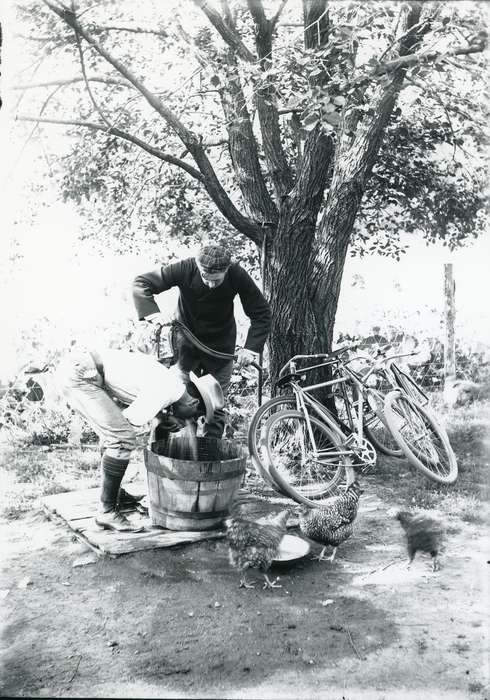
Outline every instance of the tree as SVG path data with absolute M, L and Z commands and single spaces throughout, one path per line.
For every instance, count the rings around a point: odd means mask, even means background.
M 272 375 L 293 353 L 323 352 L 331 347 L 343 267 L 360 213 L 364 224 L 357 241 L 397 249 L 396 243 L 376 240 L 376 221 L 391 207 L 401 206 L 394 193 L 402 191 L 405 211 L 415 199 L 418 224 L 425 224 L 430 237 L 436 235 L 455 245 L 468 234 L 468 209 L 472 215 L 471 228 L 478 231 L 482 207 L 482 165 L 469 183 L 453 182 L 431 165 L 431 177 L 454 204 L 437 213 L 433 193 L 424 190 L 423 172 L 428 150 L 443 142 L 460 148 L 468 122 L 460 100 L 448 88 L 465 69 L 474 77 L 483 64 L 486 36 L 480 13 L 466 14 L 456 4 L 420 2 L 388 3 L 331 2 L 316 0 L 266 2 L 262 0 L 187 0 L 196 10 L 187 25 L 178 17 L 145 29 L 95 21 L 97 4 L 67 6 L 57 0 L 43 0 L 49 51 L 63 50 L 78 58 L 81 74 L 69 80 L 48 81 L 56 92 L 66 85 L 81 87 L 78 118 L 56 118 L 43 112 L 36 116 L 18 115 L 21 120 L 69 125 L 79 131 L 85 129 L 109 166 L 135 146 L 157 162 L 179 169 L 210 200 L 230 225 L 257 246 L 273 316 L 270 350 Z M 132 49 L 135 38 L 152 34 L 163 50 L 177 38 L 183 55 L 190 54 L 198 67 L 187 83 L 192 87 L 185 100 L 181 97 L 185 82 L 160 94 L 151 86 L 153 72 Z M 397 105 L 402 89 L 419 90 L 432 104 L 431 114 L 417 115 L 423 133 L 415 139 L 415 125 Z M 91 183 L 90 191 L 107 188 L 106 171 L 99 168 L 84 180 Z M 144 101 L 136 123 L 127 96 L 128 89 Z M 483 120 L 483 100 L 473 99 L 473 118 Z M 378 206 L 370 209 L 364 195 L 377 192 Z M 122 31 L 132 38 L 123 44 L 110 38 Z M 455 199 L 461 186 L 469 194 L 460 206 Z M 110 2 L 101 9 L 117 18 L 118 9 Z M 393 162 L 406 167 L 406 172 L 395 172 Z M 477 152 L 480 135 L 471 138 Z M 34 10 L 38 22 L 41 15 L 37 2 Z M 436 110 L 443 114 L 443 121 L 433 117 Z M 182 188 L 182 175 L 173 176 Z

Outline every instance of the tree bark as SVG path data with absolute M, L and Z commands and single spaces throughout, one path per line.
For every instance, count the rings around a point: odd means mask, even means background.
M 317 218 L 323 197 L 333 148 L 333 140 L 318 127 L 307 138 L 302 166 L 293 190 L 281 199 L 279 223 L 268 251 L 264 283 L 270 298 L 272 314 L 272 326 L 270 338 L 270 375 L 275 378 L 280 367 L 294 354 L 321 352 L 325 350 L 324 325 L 319 324 L 312 297 L 309 291 L 309 280 L 312 249 L 316 231 Z
M 278 215 L 276 207 L 267 189 L 260 166 L 257 144 L 253 131 L 250 116 L 242 87 L 238 68 L 234 54 L 229 52 L 226 59 L 227 81 L 227 89 L 220 92 L 221 102 L 227 125 L 229 150 L 236 178 L 241 191 L 248 216 L 257 221 L 277 222 Z

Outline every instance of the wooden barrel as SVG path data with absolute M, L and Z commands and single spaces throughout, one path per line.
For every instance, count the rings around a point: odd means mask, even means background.
M 246 464 L 246 455 L 244 449 L 231 440 L 199 437 L 171 437 L 167 440 L 152 442 L 151 449 L 145 449 L 144 456 L 147 471 L 148 485 L 149 511 L 152 524 L 172 530 L 181 530 L 200 531 L 219 527 L 229 511 L 229 507 L 240 486 Z

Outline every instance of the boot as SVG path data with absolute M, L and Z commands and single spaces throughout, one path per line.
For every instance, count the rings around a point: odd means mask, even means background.
M 113 510 L 112 511 L 100 513 L 96 516 L 95 521 L 98 526 L 103 528 L 120 532 L 131 532 L 135 533 L 144 531 L 144 527 L 132 524 L 119 510 Z
M 135 508 L 140 502 L 144 498 L 144 494 L 140 495 L 133 495 L 127 492 L 124 488 L 120 487 L 119 490 L 118 500 L 118 504 L 120 508 Z
M 120 485 L 128 464 L 130 460 L 122 460 L 110 457 L 104 454 L 101 463 L 102 479 L 100 499 L 102 512 L 97 515 L 95 519 L 97 524 L 105 529 L 110 529 L 118 531 L 133 532 L 139 532 L 145 529 L 141 526 L 135 526 L 123 515 L 118 510 L 118 500 Z

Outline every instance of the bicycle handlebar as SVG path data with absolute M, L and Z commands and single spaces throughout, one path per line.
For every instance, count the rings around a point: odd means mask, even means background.
M 342 346 L 329 353 L 309 354 L 304 354 L 296 355 L 289 359 L 281 369 L 279 372 L 278 376 L 281 377 L 284 371 L 290 367 L 290 365 L 298 360 L 306 359 L 313 360 L 331 360 L 332 363 L 336 361 L 338 357 L 346 351 L 356 349 L 360 344 L 347 344 L 349 345 Z

